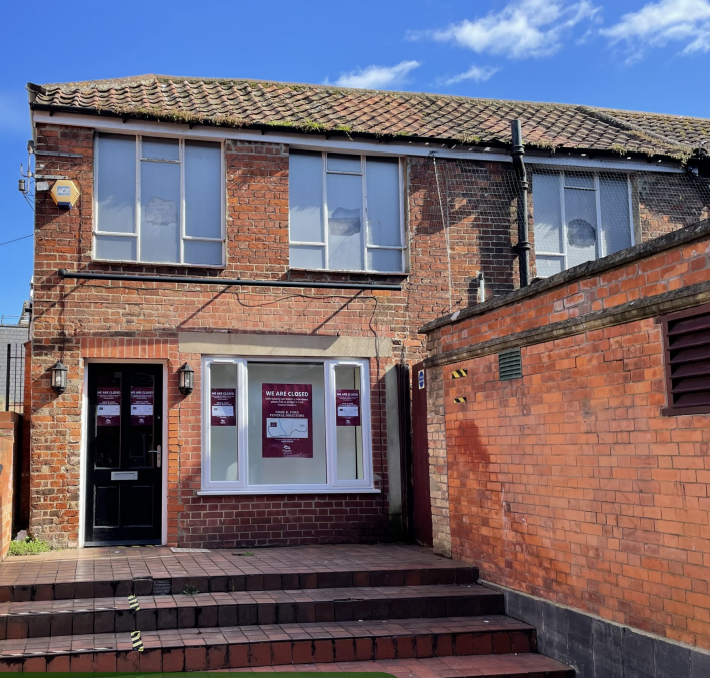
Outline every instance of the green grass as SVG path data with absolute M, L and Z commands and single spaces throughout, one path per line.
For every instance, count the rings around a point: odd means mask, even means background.
M 46 552 L 52 550 L 49 544 L 45 541 L 36 538 L 32 536 L 28 536 L 24 541 L 18 541 L 14 540 L 10 542 L 8 553 L 8 555 L 19 556 L 34 555 Z

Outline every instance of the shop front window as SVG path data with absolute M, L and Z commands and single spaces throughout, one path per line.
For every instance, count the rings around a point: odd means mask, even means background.
M 203 359 L 203 425 L 202 492 L 214 494 L 237 492 L 260 493 L 373 490 L 372 477 L 369 400 L 369 366 L 366 360 L 321 360 L 285 361 L 214 357 Z

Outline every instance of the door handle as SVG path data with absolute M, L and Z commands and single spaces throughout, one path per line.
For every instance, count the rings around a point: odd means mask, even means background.
M 159 445 L 158 444 L 157 449 L 147 451 L 151 454 L 156 454 L 156 466 L 157 468 L 161 468 L 162 464 L 162 455 L 161 446 Z

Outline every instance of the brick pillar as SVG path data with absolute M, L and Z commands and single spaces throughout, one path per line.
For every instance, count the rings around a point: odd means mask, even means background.
M 430 482 L 433 536 L 433 546 L 435 553 L 449 557 L 451 556 L 451 537 L 449 515 L 448 478 L 445 412 L 443 374 L 443 367 L 434 367 L 427 370 L 428 383 L 427 398 L 427 424 L 429 451 Z
M 2 468 L 0 475 L 0 561 L 5 557 L 12 535 L 14 486 L 13 480 L 14 464 L 14 452 L 15 442 L 20 420 L 19 415 L 13 412 L 0 412 L 0 464 Z

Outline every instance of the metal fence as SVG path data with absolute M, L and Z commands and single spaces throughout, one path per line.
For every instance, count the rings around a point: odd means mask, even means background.
M 0 406 L 5 411 L 12 411 L 19 414 L 23 414 L 24 375 L 25 363 L 25 345 L 20 343 L 8 343 L 6 346 L 5 355 L 0 358 L 0 384 L 2 388 L 0 395 Z

